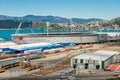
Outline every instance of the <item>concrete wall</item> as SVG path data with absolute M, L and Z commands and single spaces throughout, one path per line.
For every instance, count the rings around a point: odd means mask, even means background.
M 97 36 L 82 36 L 82 43 L 90 43 L 99 42 L 99 41 Z M 81 42 L 80 41 L 80 43 L 81 43 Z
M 105 67 L 109 65 L 112 64 L 113 59 L 112 58 L 112 57 L 104 61 L 104 66 L 105 64 L 104 68 Z
M 30 43 L 43 42 L 58 43 L 74 43 L 72 42 L 77 43 L 98 43 L 96 42 L 102 41 L 102 42 L 107 40 L 107 36 L 103 34 L 98 34 L 100 35 L 89 35 L 75 36 L 67 36 L 53 37 L 48 37 L 50 36 L 46 37 L 47 36 L 43 37 L 24 37 L 23 40 L 19 40 L 18 36 L 15 36 L 14 39 L 11 39 L 15 42 L 20 43 Z
M 109 65 L 116 62 L 116 59 L 120 56 L 118 55 L 117 54 L 112 56 L 106 60 L 105 61 L 105 66 Z
M 84 65 L 85 67 L 85 63 L 88 63 L 89 64 L 89 68 L 94 66 L 95 69 L 96 67 L 96 65 L 100 65 L 100 69 L 102 69 L 102 64 L 103 66 L 102 61 L 98 60 L 93 60 L 83 59 L 83 63 L 81 63 L 80 62 L 81 59 L 76 59 L 77 61 L 77 63 L 75 62 L 75 58 L 72 58 L 71 61 L 71 67 L 73 67 L 73 64 L 76 64 L 80 66 L 80 64 L 82 64 L 82 67 Z M 113 56 L 107 59 L 108 60 L 103 61 L 104 63 L 104 68 L 108 65 L 112 64 L 113 63 L 116 56 Z
M 89 70 L 91 68 L 95 69 L 96 67 L 96 65 L 100 65 L 100 69 L 102 69 L 101 63 L 102 64 L 100 60 L 94 60 L 82 59 L 83 61 L 83 63 L 81 63 L 81 59 L 78 59 L 72 58 L 71 61 L 71 66 L 73 69 L 73 65 L 76 64 L 78 68 L 79 67 L 80 67 L 84 69 L 85 69 L 85 63 L 88 63 L 89 64 L 88 68 L 89 66 Z M 77 59 L 77 63 L 76 62 Z

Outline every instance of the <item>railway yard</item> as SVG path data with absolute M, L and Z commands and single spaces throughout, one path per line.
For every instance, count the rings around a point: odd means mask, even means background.
M 111 44 L 107 43 L 102 43 L 100 44 L 78 45 L 74 47 L 68 47 L 51 50 L 47 51 L 47 50 L 42 53 L 44 54 L 39 54 L 35 53 L 31 54 L 13 54 L 1 55 L 1 59 L 0 61 L 10 59 L 21 58 L 21 60 L 13 60 L 15 61 L 10 63 L 12 64 L 8 64 L 4 63 L 5 64 L 1 66 L 0 71 L 0 79 L 4 80 L 8 79 L 12 80 L 18 80 L 18 78 L 27 80 L 36 78 L 36 80 L 42 79 L 47 78 L 45 79 L 50 79 L 52 80 L 57 79 L 61 80 L 62 79 L 70 79 L 74 78 L 78 79 L 85 80 L 88 78 L 91 80 L 96 79 L 94 80 L 98 80 L 98 79 L 99 76 L 100 80 L 103 80 L 107 78 L 114 77 L 113 74 L 116 72 L 104 71 L 103 69 L 97 70 L 93 73 L 86 70 L 81 70 L 79 74 L 76 74 L 76 71 L 71 74 L 65 74 L 71 70 L 72 71 L 74 71 L 75 70 L 71 68 L 71 58 L 76 56 L 90 51 L 90 52 L 94 52 L 98 50 L 116 51 L 120 52 L 120 45 L 115 43 Z M 92 77 L 94 76 L 98 76 L 98 77 Z

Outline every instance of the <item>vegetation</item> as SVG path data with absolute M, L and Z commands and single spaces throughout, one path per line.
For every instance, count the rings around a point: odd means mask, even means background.
M 32 28 L 33 29 L 37 29 L 46 30 L 46 22 L 23 22 L 21 28 L 24 29 L 28 29 Z M 0 20 L 0 29 L 17 29 L 20 22 L 20 21 L 6 20 Z M 57 24 L 50 24 L 49 26 L 49 30 L 62 30 L 63 27 L 62 27 Z
M 120 80 L 120 77 L 116 77 L 118 78 L 114 78 L 106 79 L 107 80 Z
M 117 26 L 120 27 L 120 17 L 117 18 L 113 19 L 109 21 L 102 24 L 103 27 L 108 27 L 112 29 L 116 28 L 113 26 Z
M 0 20 L 0 29 L 16 29 L 18 26 L 20 22 L 19 21 L 7 20 Z M 24 22 L 22 25 L 23 28 L 27 28 L 31 26 L 32 25 L 31 22 Z
M 46 28 L 46 23 L 44 22 L 32 22 L 32 23 L 31 27 L 36 29 L 39 28 L 43 29 Z
M 112 23 L 120 25 L 120 17 L 110 20 L 112 21 Z

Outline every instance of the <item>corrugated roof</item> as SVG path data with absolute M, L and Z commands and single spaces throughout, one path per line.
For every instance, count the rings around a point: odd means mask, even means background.
M 48 46 L 48 47 L 51 46 L 55 46 L 56 45 L 57 46 L 59 44 L 46 43 L 34 43 L 32 44 L 26 44 L 20 45 L 9 47 L 9 48 L 13 49 L 24 50 L 28 49 L 37 48 Z
M 120 52 L 116 51 L 109 51 L 99 50 L 93 53 L 99 54 L 103 55 L 101 54 L 107 55 L 120 54 Z
M 17 46 L 17 44 L 13 42 L 3 42 L 5 43 L 0 43 L 0 48 L 3 48 L 13 46 Z
M 120 33 L 118 32 L 94 32 L 97 34 L 107 34 L 109 36 L 120 36 Z
M 109 65 L 104 69 L 107 70 L 113 70 L 111 71 L 116 70 L 114 71 L 119 70 L 120 72 L 120 64 L 118 62 L 117 64 L 113 64 Z
M 96 60 L 102 60 L 103 61 L 114 55 L 119 53 L 120 52 L 107 51 L 96 51 L 98 52 L 90 53 L 91 52 L 87 53 L 81 54 L 73 58 L 86 59 L 89 60 L 87 59 Z

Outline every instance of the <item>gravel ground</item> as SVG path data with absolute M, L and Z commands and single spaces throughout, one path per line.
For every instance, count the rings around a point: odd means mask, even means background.
M 53 64 L 59 61 L 63 58 L 65 58 L 69 53 L 71 57 L 78 55 L 83 51 L 79 49 L 77 50 L 75 50 L 64 52 L 54 54 L 46 55 L 46 58 L 44 58 L 33 60 L 30 62 L 33 64 L 37 64 L 42 62 L 42 64 L 43 62 L 45 66 L 48 67 L 51 65 L 49 64 Z M 1 73 L 0 74 L 0 79 L 3 80 L 4 80 L 3 78 L 9 78 L 18 77 L 25 74 L 29 74 L 39 70 L 39 69 L 31 71 L 29 71 L 29 72 L 25 70 L 20 68 L 21 67 L 14 67 L 16 68 L 12 68 L 5 71 L 7 72 Z M 93 49 L 104 50 L 110 50 L 115 48 L 116 51 L 116 49 L 120 50 L 120 46 L 114 46 L 116 45 L 112 46 L 108 46 L 107 44 L 97 44 L 95 45 L 94 46 L 94 47 L 86 49 L 83 50 L 87 50 Z M 29 78 L 25 78 L 23 77 L 21 80 L 40 80 L 41 77 L 41 79 L 46 80 L 44 79 L 42 78 L 45 78 L 46 77 L 42 77 L 38 76 L 39 78 L 39 79 L 35 78 L 37 79 L 30 79 L 30 78 L 34 78 L 34 76 L 37 77 L 35 75 L 31 77 L 29 75 Z M 58 74 L 59 76 L 59 72 L 60 73 L 63 71 L 58 71 L 58 72 L 51 74 L 53 78 L 54 74 Z M 10 79 L 13 80 L 20 80 L 18 78 L 14 79 Z M 55 80 L 56 79 L 60 78 L 60 76 L 56 78 L 55 76 Z M 84 79 L 85 78 L 81 76 L 80 78 L 83 78 L 83 79 L 84 80 Z M 49 78 L 49 77 L 45 79 L 47 80 L 49 80 Z M 102 74 L 106 74 L 108 73 L 104 73 Z M 108 76 L 111 77 L 111 76 L 112 75 Z M 58 79 L 61 80 L 63 79 Z M 6 80 L 8 79 L 5 79 Z

